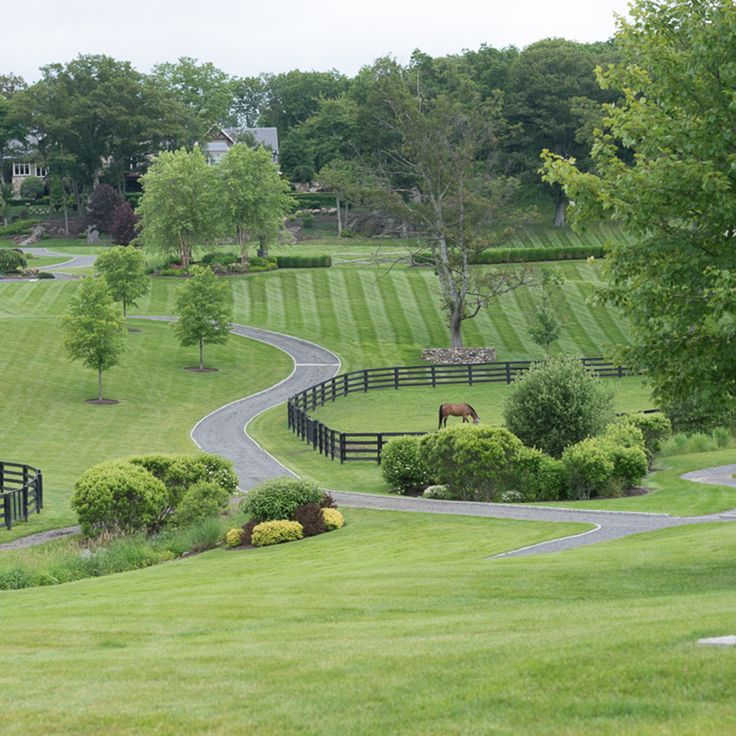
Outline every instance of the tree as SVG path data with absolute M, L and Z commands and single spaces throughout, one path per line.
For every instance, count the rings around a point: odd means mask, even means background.
M 113 242 L 124 246 L 131 245 L 137 234 L 137 225 L 139 221 L 130 204 L 125 200 L 114 210 L 111 230 L 111 234 Z
M 621 20 L 617 38 L 622 63 L 598 74 L 605 87 L 624 91 L 624 102 L 605 107 L 604 125 L 596 132 L 593 150 L 594 172 L 581 172 L 575 161 L 546 153 L 545 174 L 550 181 L 562 183 L 575 206 L 571 211 L 578 223 L 605 215 L 623 223 L 633 240 L 611 246 L 604 268 L 610 287 L 604 296 L 629 317 L 631 345 L 621 350 L 620 358 L 633 367 L 646 370 L 660 405 L 671 407 L 689 404 L 699 412 L 701 424 L 722 422 L 736 410 L 736 364 L 733 359 L 733 341 L 736 336 L 736 294 L 733 278 L 736 207 L 732 133 L 736 126 L 734 102 L 733 40 L 736 36 L 736 8 L 730 0 L 667 1 L 637 0 L 632 6 L 630 24 Z
M 284 222 L 285 217 L 293 208 L 293 199 L 289 193 L 289 185 L 280 175 L 270 153 L 263 147 L 254 149 L 244 144 L 234 144 L 217 167 L 220 179 L 223 202 L 223 226 L 236 234 L 240 248 L 242 263 L 247 268 L 249 243 L 255 237 L 263 244 L 275 239 Z
M 185 268 L 190 264 L 194 244 L 203 244 L 215 237 L 221 229 L 220 191 L 217 182 L 216 168 L 208 165 L 201 151 L 196 147 L 192 152 L 182 149 L 175 152 L 163 152 L 155 158 L 147 173 L 141 179 L 144 190 L 137 211 L 141 221 L 141 241 L 146 248 L 169 255 L 178 254 Z
M 103 371 L 116 365 L 123 349 L 124 319 L 115 312 L 110 291 L 105 280 L 100 279 L 84 278 L 76 294 L 71 300 L 69 310 L 63 319 L 62 324 L 66 349 L 72 360 L 79 360 L 87 367 L 98 370 L 98 393 L 97 402 L 103 402 L 102 383 Z
M 544 269 L 541 274 L 540 285 L 540 296 L 534 305 L 531 324 L 528 331 L 533 341 L 549 354 L 552 345 L 559 340 L 562 325 L 559 316 L 559 311 L 561 296 L 562 280 L 557 273 Z
M 181 288 L 176 297 L 176 311 L 179 318 L 173 327 L 179 341 L 184 346 L 199 345 L 199 370 L 204 371 L 203 352 L 205 343 L 224 344 L 229 337 L 229 324 L 232 318 L 232 307 L 228 300 L 228 290 L 226 284 L 218 279 L 210 268 L 202 267 L 194 267 L 191 276 Z
M 110 291 L 113 300 L 122 302 L 123 310 L 123 318 L 127 320 L 127 307 L 136 305 L 136 299 L 146 294 L 150 288 L 150 280 L 145 270 L 145 260 L 143 254 L 135 248 L 123 246 L 117 246 L 106 251 L 98 256 L 95 262 L 95 272 L 104 277 Z
M 530 271 L 523 269 L 471 269 L 474 254 L 493 243 L 495 216 L 508 205 L 514 182 L 502 176 L 494 168 L 493 152 L 504 127 L 499 101 L 495 97 L 484 101 L 469 86 L 461 84 L 456 95 L 441 94 L 433 100 L 427 100 L 407 89 L 398 74 L 388 72 L 380 82 L 390 116 L 384 123 L 398 136 L 399 145 L 387 152 L 382 191 L 383 205 L 414 226 L 430 247 L 439 282 L 442 301 L 448 315 L 452 348 L 462 348 L 462 321 L 474 317 L 497 297 L 531 281 Z
M 97 184 L 94 189 L 89 199 L 88 205 L 89 219 L 91 224 L 101 232 L 105 233 L 109 233 L 111 229 L 115 210 L 123 201 L 121 195 L 111 186 L 107 184 Z
M 337 215 L 337 233 L 339 237 L 342 233 L 343 227 L 347 227 L 347 221 L 350 201 L 354 202 L 359 198 L 364 176 L 361 167 L 354 161 L 346 161 L 342 159 L 337 159 L 326 165 L 319 171 L 318 178 L 320 184 L 332 190 L 335 195 Z M 344 204 L 344 216 L 342 210 Z

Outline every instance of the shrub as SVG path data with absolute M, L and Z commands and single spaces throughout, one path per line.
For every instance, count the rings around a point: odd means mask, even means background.
M 225 540 L 226 546 L 231 547 L 235 547 L 239 546 L 243 544 L 243 530 L 239 528 L 232 528 L 228 530 L 225 536 Z
M 381 470 L 383 477 L 392 490 L 396 490 L 400 493 L 410 493 L 422 490 L 432 482 L 427 465 L 419 458 L 419 450 L 420 438 L 413 436 L 396 437 L 389 441 L 382 450 L 381 461 Z
M 613 471 L 611 481 L 611 486 L 609 490 L 612 495 L 619 495 L 621 490 L 625 490 L 640 483 L 647 473 L 648 467 L 647 457 L 643 447 L 627 447 L 615 444 L 611 444 L 606 446 L 609 457 L 613 463 Z
M 337 505 L 332 496 L 328 492 L 323 492 L 322 497 L 320 501 L 320 506 L 323 508 L 336 508 Z
M 455 497 L 446 485 L 429 485 L 424 491 L 422 495 L 424 498 L 440 500 L 454 500 Z
M 97 184 L 89 198 L 88 205 L 89 220 L 91 225 L 103 233 L 108 233 L 111 231 L 114 218 L 115 210 L 125 202 L 116 189 L 107 184 Z
M 264 546 L 297 540 L 303 538 L 303 530 L 301 525 L 298 521 L 284 520 L 273 520 L 260 523 L 253 528 L 251 541 L 254 546 Z
M 71 500 L 72 507 L 77 513 L 83 531 L 88 537 L 103 532 L 120 532 L 127 533 L 153 528 L 167 502 L 167 492 L 163 483 L 142 467 L 124 461 L 108 461 L 90 468 L 76 482 Z
M 112 220 L 110 227 L 110 232 L 114 243 L 127 246 L 134 240 L 137 234 L 137 226 L 139 219 L 133 210 L 130 204 L 126 201 L 118 205 L 114 210 Z
M 535 247 L 491 248 L 478 253 L 471 261 L 476 264 L 494 264 L 512 262 L 552 261 L 577 259 L 582 260 L 592 257 L 600 258 L 605 256 L 605 248 L 601 246 L 587 246 Z
M 294 519 L 302 525 L 304 537 L 309 537 L 324 533 L 326 529 L 321 506 L 317 503 L 307 503 L 296 508 L 294 515 Z
M 339 510 L 332 508 L 322 508 L 322 514 L 326 530 L 330 531 L 344 527 L 344 517 Z
M 238 254 L 231 252 L 207 252 L 201 259 L 201 264 L 206 265 L 213 265 L 218 264 L 222 266 L 227 266 L 236 263 L 240 260 Z
M 213 481 L 199 481 L 186 489 L 172 516 L 170 521 L 173 525 L 182 526 L 190 524 L 205 518 L 220 515 L 227 507 L 231 495 L 229 491 Z
M 15 273 L 27 268 L 27 262 L 23 253 L 13 249 L 0 249 L 0 274 L 5 273 Z
M 20 188 L 20 195 L 23 200 L 36 200 L 43 196 L 45 189 L 45 184 L 41 178 L 34 176 L 27 176 L 22 182 Z
M 658 412 L 648 414 L 638 413 L 627 415 L 624 420 L 630 424 L 637 427 L 642 433 L 644 441 L 644 446 L 650 467 L 654 456 L 661 451 L 662 443 L 672 435 L 672 426 L 670 420 L 662 413 Z
M 37 224 L 38 220 L 28 219 L 19 219 L 6 226 L 0 226 L 0 237 L 6 236 L 26 234 L 31 232 L 32 228 Z
M 276 259 L 272 257 L 250 256 L 248 263 L 248 271 L 251 272 L 265 271 L 274 270 L 278 268 Z
M 614 471 L 614 464 L 609 454 L 597 438 L 587 438 L 576 444 L 568 446 L 563 453 L 562 458 L 568 497 L 575 499 L 585 499 L 607 494 Z
M 300 268 L 332 267 L 332 260 L 330 255 L 316 255 L 312 256 L 277 256 L 276 262 L 279 269 Z
M 532 501 L 558 500 L 564 491 L 565 481 L 565 473 L 562 463 L 543 452 L 534 448 L 522 447 L 517 454 L 514 464 L 516 490 L 522 495 L 519 500 Z
M 500 427 L 456 426 L 423 436 L 420 441 L 420 458 L 437 482 L 447 485 L 453 494 L 459 499 L 489 501 L 494 499 L 500 492 L 511 489 L 513 482 L 513 462 L 522 446 L 521 441 L 507 430 Z
M 41 280 L 50 280 L 55 278 L 55 276 L 52 272 L 46 271 L 39 271 L 37 278 Z
M 320 503 L 323 495 L 319 488 L 313 483 L 284 476 L 263 482 L 248 492 L 246 497 L 241 504 L 241 508 L 247 515 L 260 522 L 283 519 L 292 519 L 296 508 L 307 503 Z
M 525 445 L 537 448 L 558 459 L 566 447 L 601 432 L 613 417 L 612 392 L 577 359 L 556 358 L 535 364 L 513 384 L 511 392 L 504 405 L 504 414 L 506 426 L 521 439 Z

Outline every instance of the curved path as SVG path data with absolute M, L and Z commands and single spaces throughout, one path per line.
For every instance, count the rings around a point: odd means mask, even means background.
M 67 257 L 68 260 L 58 264 L 39 267 L 39 271 L 53 271 L 68 276 L 72 275 L 67 273 L 62 269 L 69 268 L 89 267 L 92 266 L 97 257 L 95 254 L 85 255 L 70 255 L 48 250 L 44 247 L 24 247 L 24 251 L 36 256 Z
M 269 344 L 287 352 L 294 362 L 294 369 L 289 377 L 265 390 L 222 407 L 201 420 L 192 431 L 192 439 L 204 450 L 222 455 L 232 460 L 239 478 L 241 489 L 246 490 L 266 479 L 285 474 L 295 475 L 253 440 L 247 433 L 247 425 L 263 411 L 283 403 L 290 396 L 336 374 L 340 366 L 339 357 L 326 349 L 305 340 L 261 329 L 232 324 L 233 333 Z M 584 533 L 505 553 L 498 556 L 517 556 L 564 550 L 643 532 L 689 524 L 736 521 L 736 513 L 693 517 L 675 517 L 663 514 L 599 511 L 505 504 L 461 502 L 331 491 L 336 500 L 343 506 L 415 512 L 449 514 L 550 522 L 574 522 L 592 524 L 594 528 Z M 171 317 L 149 317 L 157 320 L 172 321 Z

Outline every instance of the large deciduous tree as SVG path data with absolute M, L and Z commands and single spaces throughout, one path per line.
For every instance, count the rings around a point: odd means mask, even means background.
M 105 280 L 85 278 L 71 302 L 62 324 L 66 349 L 73 360 L 80 360 L 84 365 L 97 371 L 98 375 L 98 391 L 97 402 L 103 403 L 102 381 L 103 371 L 116 365 L 123 349 L 124 320 L 114 309 L 111 293 Z
M 736 332 L 736 292 L 733 275 L 736 264 L 736 177 L 734 135 L 736 124 L 734 48 L 736 44 L 736 6 L 729 0 L 637 0 L 632 5 L 630 22 L 621 21 L 617 39 L 623 62 L 599 75 L 603 86 L 623 91 L 624 103 L 606 106 L 604 125 L 596 134 L 592 154 L 596 173 L 582 173 L 573 161 L 546 154 L 546 177 L 564 185 L 575 206 L 572 210 L 578 220 L 607 215 L 622 222 L 634 237 L 632 243 L 618 243 L 610 249 L 605 270 L 610 281 L 609 301 L 623 309 L 630 321 L 632 344 L 623 351 L 623 358 L 637 368 L 646 369 L 659 401 L 669 407 L 689 405 L 700 423 L 721 421 L 736 410 L 736 363 L 732 357 Z
M 281 177 L 269 151 L 262 147 L 252 148 L 245 144 L 239 143 L 232 146 L 217 168 L 221 184 L 223 216 L 223 227 L 236 234 L 241 253 L 242 263 L 246 268 L 248 261 L 248 248 L 251 241 L 256 238 L 263 246 L 276 238 L 284 223 L 285 217 L 294 207 L 288 183 Z
M 191 278 L 179 289 L 176 298 L 176 312 L 179 318 L 173 327 L 179 342 L 184 346 L 199 345 L 199 371 L 205 370 L 203 357 L 204 345 L 208 343 L 224 344 L 229 336 L 229 324 L 232 318 L 232 306 L 228 299 L 228 291 L 226 283 L 218 279 L 209 267 L 194 267 Z
M 152 251 L 169 255 L 178 254 L 183 265 L 188 266 L 192 257 L 192 251 L 195 244 L 204 244 L 218 235 L 222 227 L 220 191 L 215 167 L 208 165 L 199 147 L 191 151 L 183 149 L 173 152 L 164 152 L 158 155 L 142 179 L 144 191 L 137 210 L 140 220 L 141 231 L 140 240 L 144 246 Z
M 147 293 L 150 287 L 150 280 L 145 270 L 145 260 L 143 254 L 133 247 L 117 246 L 106 251 L 98 256 L 95 262 L 95 271 L 104 277 L 113 299 L 122 302 L 124 319 L 127 319 L 127 306 L 135 306 L 136 300 Z

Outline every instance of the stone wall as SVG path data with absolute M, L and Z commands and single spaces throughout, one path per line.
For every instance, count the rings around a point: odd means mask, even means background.
M 495 348 L 431 348 L 422 351 L 422 359 L 428 362 L 441 365 L 460 364 L 471 364 L 495 362 L 496 358 L 496 353 Z

